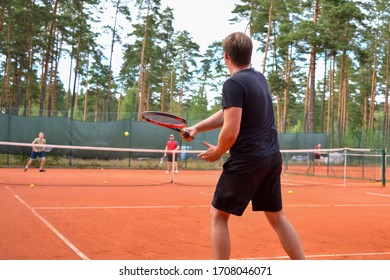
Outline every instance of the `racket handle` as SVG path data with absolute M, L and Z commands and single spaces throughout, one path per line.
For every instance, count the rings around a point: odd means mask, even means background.
M 192 139 L 194 138 L 190 137 L 190 133 L 187 131 L 183 129 L 180 131 L 181 136 L 182 134 L 184 138 L 188 138 Z

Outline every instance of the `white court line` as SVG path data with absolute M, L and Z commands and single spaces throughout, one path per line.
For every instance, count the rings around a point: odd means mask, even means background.
M 209 205 L 195 205 L 193 206 L 84 206 L 64 207 L 34 207 L 34 209 L 55 210 L 80 210 L 99 209 L 164 209 L 191 208 L 208 208 L 211 206 Z
M 283 182 L 282 180 L 281 184 L 283 185 L 294 186 L 304 187 L 305 186 L 314 186 L 318 187 L 325 186 L 344 186 L 344 184 L 340 183 L 326 183 L 308 182 L 304 182 L 300 183 L 296 181 L 293 182 L 295 183 L 289 182 Z
M 145 205 L 141 205 L 139 206 L 80 206 L 58 207 L 43 206 L 41 207 L 35 207 L 32 209 L 43 210 L 81 210 L 104 209 L 174 209 L 195 208 L 210 208 L 210 205 L 201 205 L 181 206 L 177 205 L 175 206 L 161 205 L 163 206 Z M 289 204 L 285 204 L 284 207 L 390 207 L 390 204 Z
M 340 207 L 390 207 L 390 204 L 338 204 L 336 205 L 333 206 Z
M 366 192 L 366 194 L 371 195 L 382 196 L 386 197 L 390 197 L 390 195 L 385 194 L 381 194 L 377 193 Z
M 24 201 L 17 195 L 15 194 L 7 187 L 14 195 L 17 200 L 18 200 L 25 206 L 40 220 L 51 230 L 67 245 L 78 255 L 84 260 L 88 260 L 90 259 L 86 256 L 74 245 L 64 236 L 53 226 L 45 219 L 40 215 L 29 205 Z
M 306 259 L 315 258 L 326 258 L 345 257 L 354 257 L 371 256 L 390 255 L 390 252 L 373 252 L 369 253 L 348 253 L 342 254 L 344 253 L 332 254 L 327 254 L 309 255 L 305 255 Z M 274 257 L 267 257 L 251 258 L 235 259 L 238 260 L 260 260 L 279 259 L 289 259 L 289 257 L 287 256 L 278 256 Z
M 282 205 L 285 207 L 390 207 L 390 204 L 291 204 L 289 205 L 287 204 Z

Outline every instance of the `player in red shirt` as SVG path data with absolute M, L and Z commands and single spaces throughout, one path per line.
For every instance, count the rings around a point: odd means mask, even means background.
M 165 148 L 165 152 L 164 156 L 167 156 L 168 153 L 167 169 L 166 173 L 169 174 L 172 169 L 173 153 L 175 157 L 174 160 L 174 165 L 175 173 L 178 173 L 177 154 L 172 152 L 180 149 L 180 147 L 177 141 L 174 140 L 174 136 L 175 135 L 171 134 Z
M 321 157 L 319 151 L 321 148 L 321 144 L 319 144 L 315 147 L 314 156 L 315 162 L 316 160 L 318 162 L 318 166 L 320 166 L 320 161 Z

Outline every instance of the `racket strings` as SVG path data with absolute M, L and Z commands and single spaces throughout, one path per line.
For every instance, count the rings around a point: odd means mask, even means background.
M 149 116 L 147 117 L 155 121 L 157 121 L 163 123 L 171 124 L 176 125 L 180 125 L 184 124 L 183 122 L 175 118 L 164 116 L 159 116 L 155 115 L 153 116 Z
M 168 127 L 177 128 L 182 128 L 186 126 L 186 121 L 183 119 L 177 116 L 166 113 L 156 112 L 145 112 L 142 114 L 144 119 L 152 123 Z

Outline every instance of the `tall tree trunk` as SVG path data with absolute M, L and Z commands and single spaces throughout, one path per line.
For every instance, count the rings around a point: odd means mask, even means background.
M 180 82 L 179 96 L 178 105 L 178 114 L 180 115 L 182 112 L 182 105 L 184 89 L 184 85 L 185 79 L 184 80 L 185 74 L 185 54 L 182 61 L 181 75 Z
M 69 76 L 68 83 L 68 89 L 66 95 L 66 99 L 65 104 L 66 102 L 66 117 L 68 117 L 69 110 L 70 106 L 71 95 L 71 91 L 70 86 L 71 88 L 71 83 L 73 71 L 73 48 L 72 46 L 72 50 L 70 58 Z
M 3 33 L 4 19 L 5 17 L 6 5 L 0 5 L 0 49 L 2 48 L 1 44 L 3 41 L 1 38 Z M 1 102 L 0 104 L 0 109 L 1 107 Z
M 87 119 L 87 110 L 88 100 L 89 82 L 89 55 L 88 58 L 86 74 L 86 83 L 85 88 L 86 88 L 84 100 L 84 109 L 83 120 L 86 121 Z
M 310 66 L 308 72 L 308 77 L 306 81 L 306 89 L 304 103 L 304 114 L 303 119 L 304 117 L 303 124 L 303 128 L 304 132 L 308 132 L 309 124 L 309 118 L 308 120 L 309 112 L 309 108 L 310 90 L 310 79 L 311 73 L 310 75 L 311 70 Z
M 325 129 L 325 103 L 326 103 L 325 99 L 327 87 L 327 54 L 325 54 L 324 67 L 324 73 L 323 84 L 323 88 L 321 104 L 321 133 L 323 133 Z
M 52 57 L 50 62 L 51 66 L 50 67 L 49 84 L 48 107 L 48 111 L 47 109 L 48 115 L 50 118 L 53 114 L 53 109 L 52 107 L 55 102 L 53 100 L 54 85 L 55 75 L 55 60 L 53 56 L 50 57 Z
M 367 122 L 368 118 L 367 114 L 368 110 L 368 98 L 369 94 L 365 92 L 363 94 L 363 103 L 362 122 L 362 127 L 363 131 L 367 131 Z
M 173 64 L 171 69 L 170 86 L 170 100 L 169 111 L 172 115 L 173 111 L 173 88 L 175 72 L 174 71 L 174 66 Z
M 385 147 L 389 147 L 390 143 L 390 116 L 389 109 L 390 111 L 389 104 L 389 98 L 390 68 L 390 37 L 389 37 L 387 42 L 386 61 L 386 74 L 385 78 L 386 82 L 385 91 L 384 113 L 383 128 L 383 137 L 384 141 L 383 146 Z M 389 21 L 388 26 L 388 28 L 390 33 L 390 19 Z
M 290 45 L 290 53 L 288 52 L 286 56 L 286 71 L 285 69 L 286 75 L 285 80 L 286 86 L 284 90 L 284 99 L 283 108 L 282 127 L 282 133 L 286 133 L 287 129 L 287 119 L 288 111 L 289 99 L 290 87 L 291 69 L 292 60 L 291 62 L 292 51 L 292 47 Z
M 263 62 L 263 68 L 262 70 L 264 75 L 265 72 L 268 49 L 270 38 L 272 27 L 272 20 L 273 4 L 273 0 L 271 0 L 270 3 L 270 5 L 268 17 L 268 27 L 266 43 L 264 55 Z
M 148 24 L 149 20 L 148 19 L 149 9 L 148 7 L 146 18 L 145 16 L 144 35 L 142 46 L 139 77 L 138 82 L 138 90 L 137 94 L 139 102 L 138 107 L 138 118 L 139 122 L 142 119 L 141 114 L 143 110 L 144 112 L 145 100 L 145 92 L 144 83 L 146 67 L 145 64 L 145 55 L 146 45 L 148 37 L 147 33 L 148 31 Z
M 309 96 L 308 117 L 308 132 L 310 133 L 314 133 L 315 131 L 315 103 L 316 99 L 315 84 L 316 61 L 316 48 L 317 48 L 316 44 L 313 44 L 311 48 L 310 65 L 310 79 L 309 77 L 310 83 L 310 88 L 309 86 L 310 92 Z M 319 0 L 316 0 L 314 12 L 314 24 L 317 25 L 318 18 L 319 12 Z
M 119 10 L 120 2 L 120 0 L 117 1 L 113 31 L 112 38 L 110 54 L 109 67 L 108 81 L 107 90 L 107 121 L 111 121 L 111 111 L 110 113 L 111 107 L 111 93 L 112 73 L 112 63 L 114 46 L 115 42 L 116 32 L 117 19 Z
M 121 104 L 122 98 L 122 94 L 121 92 L 118 99 L 117 114 L 117 120 L 120 120 L 121 118 Z
M 162 86 L 160 98 L 160 111 L 163 112 L 165 111 L 165 99 L 166 91 L 167 73 L 167 69 L 166 60 L 164 63 L 163 73 Z
M 5 112 L 10 113 L 9 108 L 10 110 L 11 104 L 11 96 L 10 85 L 11 65 L 11 29 L 10 18 L 8 22 L 8 27 L 7 31 L 8 31 L 7 39 L 8 49 L 6 61 L 6 70 L 4 79 L 3 84 L 3 91 L 5 94 L 5 105 L 6 109 Z
M 57 89 L 58 79 L 57 81 L 56 73 L 58 73 L 59 62 L 61 57 L 62 47 L 63 40 L 61 38 L 59 46 L 56 59 L 54 61 L 55 65 L 54 66 L 54 82 L 53 84 L 51 93 L 50 93 L 52 98 L 51 111 L 52 109 L 53 116 L 58 116 L 58 112 L 56 109 Z
M 99 92 L 98 88 L 99 88 L 98 82 L 96 82 L 96 86 L 95 99 L 95 116 L 94 121 L 97 122 L 98 120 L 98 116 L 99 108 L 98 104 L 99 96 Z
M 77 102 L 76 104 L 78 94 L 76 90 L 78 75 L 78 71 L 80 59 L 81 43 L 81 39 L 82 35 L 80 34 L 78 38 L 78 44 L 76 54 L 76 59 L 74 79 L 73 86 L 73 90 L 71 108 L 71 116 L 70 116 L 73 121 L 74 118 L 74 114 L 76 108 L 77 110 Z
M 19 114 L 19 110 L 21 106 L 21 102 L 22 88 L 22 77 L 24 76 L 23 69 L 25 69 L 26 61 L 25 63 L 26 59 L 27 58 L 23 57 L 21 62 L 20 63 L 17 71 L 15 71 L 17 78 L 16 76 L 15 82 L 16 86 L 15 97 L 14 111 L 14 115 L 18 115 Z
M 330 62 L 329 79 L 329 90 L 328 111 L 328 116 L 327 131 L 330 136 L 331 142 L 331 147 L 334 147 L 334 99 L 335 79 L 335 73 L 334 69 L 335 61 L 336 59 L 334 54 L 332 61 Z
M 253 31 L 253 16 L 255 8 L 254 0 L 251 0 L 251 6 L 249 20 L 249 24 L 248 22 L 249 28 L 249 36 L 252 37 L 254 32 Z
M 150 80 L 148 83 L 147 92 L 145 108 L 145 110 L 148 110 L 146 111 L 150 110 L 150 102 L 151 98 L 150 100 L 151 90 L 151 85 Z
M 374 48 L 373 57 L 373 68 L 371 84 L 371 95 L 370 102 L 369 121 L 369 128 L 371 134 L 374 130 L 374 123 L 375 103 L 376 90 L 377 64 L 377 39 L 375 38 Z
M 57 10 L 59 2 L 59 0 L 56 0 L 55 3 L 53 11 L 53 15 L 49 32 L 47 40 L 47 47 L 45 51 L 44 50 L 43 70 L 41 78 L 40 95 L 40 106 L 39 115 L 42 116 L 45 114 L 46 94 L 47 80 L 49 63 L 51 55 L 52 49 L 52 41 L 54 37 L 55 27 L 57 14 Z
M 275 95 L 276 101 L 276 111 L 277 123 L 277 127 L 278 131 L 282 131 L 282 119 L 281 114 L 282 116 L 281 109 L 281 104 L 280 95 L 278 91 Z
M 344 117 L 344 111 L 345 94 L 346 90 L 345 88 L 346 70 L 347 51 L 348 50 L 344 49 L 342 55 L 340 69 L 340 81 L 339 86 L 338 107 L 338 145 L 340 148 L 342 144 L 342 140 L 344 136 L 344 126 L 345 122 Z
M 24 105 L 23 116 L 30 116 L 31 114 L 31 102 L 30 98 L 31 94 L 31 75 L 33 67 L 33 63 L 32 59 L 33 55 L 33 36 L 31 35 L 29 39 L 29 45 L 27 54 L 28 68 L 26 75 L 26 81 L 25 98 Z
M 345 138 L 347 136 L 348 126 L 348 109 L 347 111 L 348 105 L 348 82 L 347 71 L 345 71 L 346 75 L 343 81 L 344 83 L 343 90 L 344 88 L 343 99 L 343 112 L 342 116 L 343 122 L 343 134 Z

